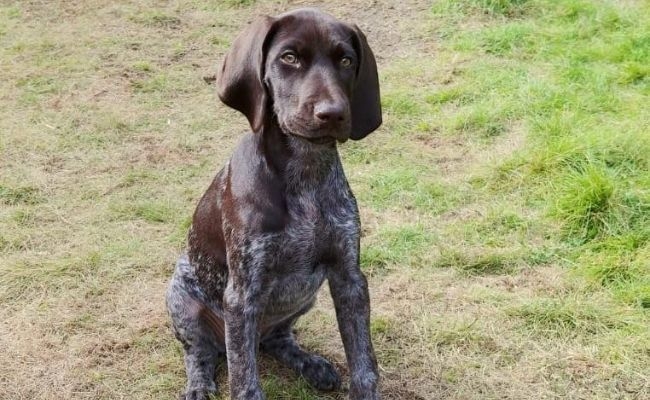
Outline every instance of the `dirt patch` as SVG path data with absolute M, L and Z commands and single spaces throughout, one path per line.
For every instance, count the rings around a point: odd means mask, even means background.
M 405 57 L 415 54 L 423 55 L 434 50 L 434 42 L 431 37 L 424 36 L 418 28 L 423 22 L 423 16 L 431 9 L 432 1 L 410 0 L 397 2 L 372 0 L 353 2 L 348 2 L 337 0 L 329 2 L 314 2 L 298 0 L 299 1 L 288 1 L 281 4 L 259 4 L 254 7 L 256 14 L 262 14 L 275 15 L 298 7 L 316 7 L 335 16 L 345 22 L 357 24 L 367 37 L 379 63 L 389 62 L 396 57 Z

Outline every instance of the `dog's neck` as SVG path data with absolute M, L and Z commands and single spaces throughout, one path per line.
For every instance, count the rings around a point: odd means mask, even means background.
M 334 174 L 342 170 L 336 142 L 321 144 L 312 143 L 305 139 L 284 133 L 277 124 L 272 124 L 256 134 L 262 151 L 270 168 L 282 177 L 288 190 L 297 191 L 307 190 L 318 186 Z

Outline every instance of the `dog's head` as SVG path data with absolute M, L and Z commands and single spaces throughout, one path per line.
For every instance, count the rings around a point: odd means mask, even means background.
M 261 131 L 264 125 L 277 122 L 285 133 L 301 137 L 317 143 L 334 140 L 361 139 L 379 127 L 382 121 L 376 62 L 364 35 L 357 27 L 341 23 L 333 17 L 314 9 L 300 9 L 274 17 L 264 17 L 254 22 L 236 38 L 224 61 L 217 81 L 218 95 L 225 104 L 243 113 L 248 119 L 253 131 Z

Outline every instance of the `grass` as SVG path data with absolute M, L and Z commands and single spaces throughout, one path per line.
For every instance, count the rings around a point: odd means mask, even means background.
M 364 29 L 379 61 L 385 124 L 365 141 L 340 146 L 346 172 L 359 201 L 363 226 L 361 266 L 370 278 L 373 311 L 371 327 L 382 375 L 384 399 L 469 399 L 642 398 L 648 392 L 650 281 L 650 107 L 650 10 L 646 1 L 582 0 L 413 0 L 367 5 L 335 1 L 320 6 Z M 0 377 L 0 398 L 60 399 L 173 398 L 183 387 L 185 377 L 180 346 L 171 333 L 162 298 L 175 259 L 183 247 L 193 207 L 246 128 L 244 118 L 218 104 L 213 88 L 205 83 L 238 31 L 256 14 L 285 12 L 284 4 L 267 1 L 90 2 L 57 2 L 44 6 L 22 1 L 0 5 L 0 248 Z M 325 287 L 314 310 L 298 322 L 297 335 L 306 348 L 328 356 L 349 379 L 332 306 Z M 281 366 L 263 357 L 260 370 L 268 399 L 344 399 L 345 393 L 318 393 Z M 221 366 L 216 379 L 227 393 L 226 370 Z

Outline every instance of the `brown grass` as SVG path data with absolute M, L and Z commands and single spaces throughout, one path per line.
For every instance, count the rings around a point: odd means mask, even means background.
M 0 399 L 173 399 L 185 385 L 181 349 L 171 333 L 162 298 L 175 258 L 182 248 L 188 219 L 197 200 L 246 127 L 243 117 L 217 103 L 212 87 L 205 83 L 237 31 L 257 14 L 273 14 L 308 3 L 300 1 L 261 1 L 239 6 L 236 1 L 106 1 L 4 2 L 0 7 L 0 152 Z M 491 141 L 426 129 L 410 136 L 394 133 L 409 120 L 388 110 L 385 125 L 368 140 L 342 150 L 351 182 L 360 198 L 364 228 L 363 249 L 380 255 L 365 267 L 371 277 L 374 339 L 382 374 L 382 390 L 386 399 L 460 399 L 643 398 L 648 389 L 648 337 L 639 333 L 638 320 L 619 322 L 628 310 L 600 292 L 593 294 L 554 260 L 533 263 L 527 253 L 555 246 L 548 235 L 557 229 L 536 218 L 536 211 L 517 196 L 477 194 L 491 166 L 525 146 L 524 127 L 512 123 L 506 134 Z M 454 86 L 463 60 L 439 49 L 439 40 L 431 31 L 430 3 L 421 0 L 342 2 L 320 3 L 320 7 L 361 26 L 377 54 L 386 94 L 423 86 L 435 91 Z M 325 288 L 314 311 L 298 324 L 298 335 L 305 346 L 332 358 L 345 374 L 346 369 L 330 298 Z M 418 181 L 441 185 L 446 206 L 428 213 L 416 193 L 402 203 L 390 196 L 410 195 L 407 191 L 379 199 L 375 179 L 396 166 L 412 167 Z M 269 398 L 344 399 L 344 393 L 320 394 L 311 391 L 293 375 L 265 358 L 261 368 Z M 590 308 L 565 318 L 577 322 L 575 332 L 547 333 L 542 324 L 563 324 L 562 304 L 602 304 L 602 315 Z M 579 330 L 591 321 L 606 324 L 611 318 L 620 329 Z M 414 226 L 426 236 L 403 242 Z M 500 223 L 503 214 L 524 215 L 513 222 Z M 226 392 L 225 370 L 221 367 L 217 379 Z M 459 110 L 450 106 L 439 111 L 451 115 Z

